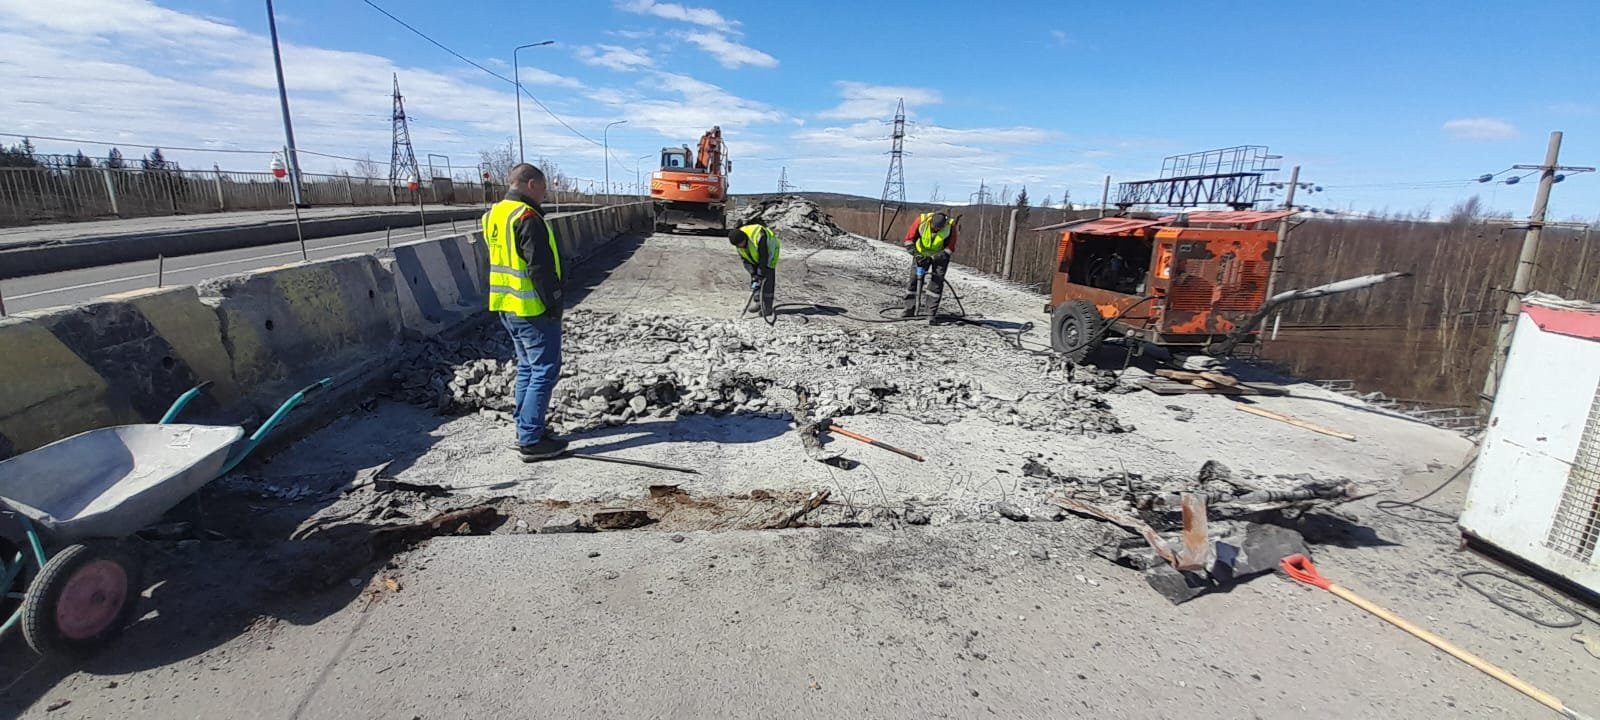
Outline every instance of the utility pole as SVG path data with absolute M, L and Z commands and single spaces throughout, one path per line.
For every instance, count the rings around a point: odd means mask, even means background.
M 1099 210 L 1099 217 L 1104 218 L 1107 212 L 1109 197 L 1109 191 L 1111 176 L 1107 175 L 1104 180 L 1101 204 Z
M 1280 263 L 1290 228 L 1290 221 L 1288 216 L 1280 220 L 1277 236 L 1277 241 L 1269 274 L 1265 297 L 1270 298 L 1273 294 L 1275 284 L 1281 270 Z M 1292 168 L 1283 206 L 1284 210 L 1292 210 L 1301 167 L 1297 165 Z
M 413 147 L 409 137 L 408 119 L 405 111 L 396 73 L 393 77 L 392 114 L 392 140 L 389 182 L 392 202 L 398 204 L 396 189 L 402 181 L 416 194 L 420 209 L 421 199 L 420 169 L 415 158 Z
M 287 170 L 290 182 L 292 204 L 297 208 L 304 205 L 301 190 L 301 173 L 293 131 L 290 110 L 288 102 L 272 0 L 266 0 L 266 7 L 269 23 L 269 29 L 283 121 L 287 144 L 286 149 Z
M 778 190 L 779 194 L 786 194 L 795 188 L 787 180 L 786 166 L 781 168 Z
M 1541 171 L 1541 177 L 1511 287 L 1499 328 L 1489 370 L 1480 398 L 1486 409 L 1491 406 L 1496 396 L 1499 378 L 1504 369 L 1520 311 L 1522 297 L 1530 290 L 1543 230 L 1550 193 L 1554 184 L 1565 178 L 1557 172 L 1591 172 L 1594 168 L 1560 166 L 1558 158 L 1563 132 L 1551 131 L 1544 163 L 1540 165 L 1514 165 L 1513 169 Z

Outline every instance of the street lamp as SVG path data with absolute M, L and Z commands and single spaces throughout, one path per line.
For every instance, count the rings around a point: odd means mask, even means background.
M 519 70 L 517 53 L 521 50 L 526 48 L 553 45 L 553 39 L 516 47 L 513 52 L 514 76 L 514 83 L 516 96 L 518 137 L 519 163 L 526 163 L 523 141 L 522 121 L 520 109 L 520 99 L 522 92 L 520 84 Z
M 639 164 L 643 159 L 647 159 L 655 156 L 655 153 L 647 153 L 636 158 L 636 187 L 641 197 L 645 197 L 647 194 L 642 183 Z
M 279 45 L 274 9 L 272 0 L 266 0 L 266 10 L 269 22 L 269 32 L 272 48 L 282 116 L 286 140 L 285 153 L 286 171 L 289 177 L 291 193 L 291 203 L 297 209 L 304 205 L 301 185 L 302 179 L 295 140 L 293 132 Z
M 627 120 L 618 120 L 607 124 L 603 131 L 603 149 L 605 156 L 605 185 L 606 193 L 609 199 L 611 191 L 609 180 L 609 153 L 608 136 L 609 128 L 613 126 L 627 123 Z

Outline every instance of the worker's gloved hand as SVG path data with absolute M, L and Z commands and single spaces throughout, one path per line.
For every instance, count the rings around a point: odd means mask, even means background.
M 750 289 L 753 291 L 759 289 L 760 285 L 760 280 L 752 279 L 750 283 Z
M 928 267 L 922 265 L 918 265 L 916 269 L 916 274 L 919 279 L 925 277 L 928 271 Z

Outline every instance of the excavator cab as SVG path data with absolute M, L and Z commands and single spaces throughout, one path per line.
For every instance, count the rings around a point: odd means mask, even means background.
M 661 168 L 666 169 L 685 169 L 691 167 L 692 163 L 690 155 L 690 150 L 686 147 L 678 148 L 663 148 L 661 156 Z

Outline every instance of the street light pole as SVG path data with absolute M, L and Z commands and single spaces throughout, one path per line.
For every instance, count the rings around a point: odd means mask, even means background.
M 613 126 L 627 123 L 627 120 L 618 120 L 607 124 L 603 131 L 603 151 L 605 155 L 605 191 L 609 201 L 611 190 L 609 179 L 609 153 L 608 136 L 609 128 Z
M 518 140 L 519 162 L 526 163 L 523 139 L 522 121 L 520 107 L 520 99 L 522 92 L 520 84 L 518 58 L 517 53 L 522 49 L 533 47 L 545 46 L 553 44 L 554 40 L 549 40 L 516 47 L 513 52 L 514 76 L 514 81 L 516 100 L 517 128 Z
M 269 29 L 283 121 L 286 138 L 286 160 L 290 183 L 292 204 L 297 208 L 304 204 L 301 192 L 301 174 L 293 132 L 280 51 L 273 4 L 273 0 L 266 0 L 266 7 L 269 23 Z
M 642 177 L 640 171 L 640 162 L 655 155 L 652 153 L 647 153 L 636 158 L 636 188 L 641 198 L 647 195 L 645 188 L 642 184 Z

